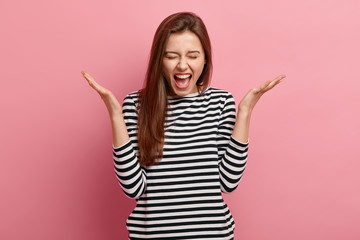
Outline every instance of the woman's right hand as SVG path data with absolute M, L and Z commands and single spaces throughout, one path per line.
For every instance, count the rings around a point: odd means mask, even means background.
M 105 104 L 109 113 L 110 117 L 112 117 L 122 113 L 122 108 L 120 104 L 116 98 L 111 91 L 98 84 L 87 72 L 83 71 L 81 73 L 88 82 L 91 87 L 98 92 Z

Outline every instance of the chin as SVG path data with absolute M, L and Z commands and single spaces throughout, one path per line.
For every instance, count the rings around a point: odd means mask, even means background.
M 175 96 L 182 97 L 192 93 L 198 92 L 198 89 L 196 85 L 195 86 L 190 88 L 181 90 L 182 89 L 177 89 L 177 87 L 172 87 L 172 92 L 171 90 L 170 95 Z

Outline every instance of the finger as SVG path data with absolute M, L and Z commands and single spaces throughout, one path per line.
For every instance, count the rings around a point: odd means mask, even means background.
M 89 82 L 94 81 L 94 80 L 91 75 L 84 71 L 81 72 L 85 79 Z
M 91 87 L 96 90 L 99 94 L 103 94 L 106 90 L 105 88 L 100 85 L 95 81 L 91 75 L 84 71 L 82 71 L 83 76 L 85 77 Z
M 274 84 L 272 87 L 273 87 L 283 81 L 281 80 L 283 79 L 287 76 L 283 74 L 282 74 L 280 75 L 273 80 Z
M 266 92 L 270 90 L 276 86 L 276 85 L 280 83 L 280 81 L 275 81 L 271 82 L 264 90 L 263 88 L 263 92 Z
M 91 75 L 84 71 L 82 71 L 82 73 L 85 79 L 88 81 L 89 85 L 91 85 L 93 87 L 97 85 L 98 85 Z
M 273 80 L 280 81 L 287 76 L 284 74 L 282 74 L 278 76 Z
M 270 82 L 266 88 L 267 89 L 269 88 L 270 89 L 274 87 L 275 85 L 279 84 L 282 80 L 282 79 L 286 77 L 286 75 L 282 74 L 276 77 L 276 78 L 271 81 Z
M 281 75 L 279 76 L 273 80 L 271 82 L 267 87 L 262 90 L 265 92 L 270 90 L 280 83 L 285 76 L 286 75 Z
M 271 82 L 271 80 L 269 80 L 265 82 L 259 86 L 255 88 L 254 89 L 255 93 L 257 93 L 261 91 L 267 87 Z
M 85 79 L 89 82 L 90 78 L 88 75 L 89 74 L 84 71 L 81 71 L 82 74 Z

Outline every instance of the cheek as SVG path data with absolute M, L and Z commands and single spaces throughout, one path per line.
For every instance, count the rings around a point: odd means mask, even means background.
M 197 65 L 196 68 L 196 75 L 200 76 L 203 71 L 203 70 L 205 66 L 205 64 L 203 63 L 201 63 Z
M 169 74 L 167 68 L 164 66 L 162 70 L 162 73 L 165 78 L 168 79 Z
M 172 68 L 171 64 L 167 63 L 164 62 L 163 65 L 163 74 L 167 79 L 170 75 L 171 77 L 172 72 Z

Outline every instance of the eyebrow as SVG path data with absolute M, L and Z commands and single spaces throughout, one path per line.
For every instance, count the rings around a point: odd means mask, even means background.
M 193 51 L 189 51 L 187 54 L 197 53 L 200 54 L 200 51 L 196 50 L 191 50 Z M 165 51 L 165 54 L 171 53 L 174 54 L 180 54 L 178 52 L 172 51 Z

